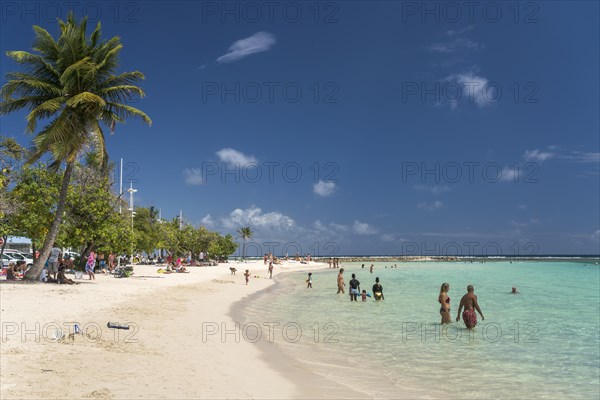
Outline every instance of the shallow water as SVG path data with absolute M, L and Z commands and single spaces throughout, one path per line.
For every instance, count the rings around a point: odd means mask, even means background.
M 319 374 L 376 398 L 402 397 L 421 398 L 598 398 L 600 394 L 600 267 L 592 263 L 544 261 L 540 262 L 434 263 L 396 263 L 399 268 L 390 268 L 391 263 L 376 263 L 373 275 L 357 263 L 344 264 L 346 284 L 352 273 L 356 273 L 362 288 L 370 292 L 376 276 L 380 277 L 386 301 L 376 302 L 370 297 L 367 302 L 350 303 L 348 295 L 336 295 L 336 278 L 338 270 L 313 271 L 313 290 L 305 288 L 306 273 L 291 273 L 280 276 L 274 288 L 260 293 L 245 308 L 245 322 L 253 322 L 263 327 L 263 341 L 273 342 L 280 349 Z M 437 298 L 441 282 L 449 282 L 453 320 L 456 316 L 458 303 L 468 284 L 473 284 L 485 317 L 473 331 L 466 330 L 462 322 L 441 326 Z M 518 287 L 519 295 L 509 293 L 513 284 Z M 276 326 L 268 340 L 268 326 Z

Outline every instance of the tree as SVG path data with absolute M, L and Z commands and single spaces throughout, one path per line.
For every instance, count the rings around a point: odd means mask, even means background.
M 165 249 L 172 255 L 176 255 L 180 253 L 181 249 L 181 244 L 180 242 L 181 238 L 179 232 L 179 220 L 177 217 L 169 221 L 164 221 L 161 225 L 161 237 L 159 243 L 159 247 Z
M 221 258 L 227 259 L 227 256 L 235 252 L 238 246 L 234 239 L 232 235 L 229 234 L 225 236 L 218 235 L 216 239 L 211 242 L 208 248 L 209 253 L 216 258 Z
M 148 255 L 152 254 L 154 250 L 158 248 L 160 239 L 160 225 L 158 221 L 158 210 L 153 207 L 146 208 L 138 207 L 135 210 L 134 223 L 135 251 L 143 251 Z
M 247 226 L 249 227 L 243 227 L 237 230 L 237 234 L 238 233 L 240 238 L 242 238 L 243 242 L 242 258 L 245 258 L 246 243 L 247 239 L 251 238 L 254 232 L 252 231 L 251 227 Z
M 0 236 L 3 240 L 3 243 L 0 247 L 0 257 L 3 253 L 7 243 L 8 235 L 12 233 L 13 228 L 11 225 L 12 216 L 18 211 L 19 203 L 10 198 L 10 193 L 8 189 L 10 183 L 17 177 L 18 165 L 22 158 L 25 152 L 23 148 L 12 138 L 2 136 L 0 139 Z
M 148 124 L 152 124 L 150 118 L 140 110 L 125 104 L 136 97 L 144 97 L 144 91 L 134 84 L 145 78 L 141 72 L 127 72 L 115 75 L 122 46 L 117 36 L 105 41 L 101 41 L 101 26 L 99 22 L 91 35 L 87 37 L 87 17 L 78 23 L 70 12 L 66 21 L 59 20 L 60 34 L 56 41 L 47 30 L 34 25 L 35 37 L 33 47 L 34 53 L 25 51 L 9 51 L 6 55 L 25 67 L 27 72 L 15 72 L 7 74 L 7 82 L 0 90 L 0 116 L 25 108 L 29 110 L 26 132 L 32 133 L 36 132 L 38 120 L 50 120 L 33 139 L 34 149 L 27 161 L 33 163 L 49 152 L 53 161 L 53 166 L 58 168 L 65 163 L 60 191 L 54 218 L 46 236 L 40 256 L 26 275 L 26 279 L 37 279 L 54 243 L 59 231 L 66 203 L 69 184 L 76 160 L 84 150 L 91 149 L 97 153 L 103 169 L 107 170 L 108 156 L 105 145 L 105 136 L 101 124 L 107 126 L 113 133 L 116 123 L 123 123 L 128 117 L 138 117 Z
M 9 196 L 12 202 L 18 205 L 16 211 L 11 218 L 12 234 L 30 238 L 32 242 L 32 249 L 35 257 L 36 250 L 42 242 L 52 221 L 58 199 L 60 183 L 60 176 L 54 171 L 49 169 L 42 163 L 35 166 L 23 166 L 16 180 L 15 185 Z
M 58 237 L 59 241 L 63 246 L 77 248 L 82 255 L 87 254 L 93 249 L 105 251 L 111 250 L 108 244 L 116 241 L 114 225 L 121 220 L 114 218 L 117 213 L 117 198 L 110 190 L 111 182 L 102 172 L 96 158 L 92 156 L 86 156 L 86 164 L 76 164 L 73 174 L 73 178 L 68 192 L 65 216 Z M 80 262 L 80 268 L 84 265 L 83 256 Z

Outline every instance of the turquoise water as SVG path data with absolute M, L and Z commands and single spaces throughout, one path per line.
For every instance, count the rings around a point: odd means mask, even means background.
M 245 309 L 246 320 L 260 324 L 267 322 L 279 323 L 278 329 L 270 340 L 277 347 L 319 374 L 376 398 L 404 397 L 417 398 L 576 398 L 587 399 L 600 397 L 600 267 L 592 263 L 558 262 L 492 262 L 480 264 L 435 262 L 431 263 L 397 263 L 398 268 L 389 268 L 390 263 L 376 263 L 373 275 L 356 263 L 343 265 L 346 283 L 355 272 L 363 288 L 370 292 L 376 276 L 380 277 L 386 300 L 350 303 L 347 295 L 336 295 L 336 270 L 313 271 L 313 290 L 305 288 L 306 273 L 283 274 L 274 287 L 257 295 Z M 466 330 L 462 322 L 441 326 L 437 299 L 442 281 L 450 283 L 451 313 L 455 319 L 459 301 L 468 284 L 473 284 L 485 317 L 473 331 Z M 520 294 L 509 293 L 513 284 L 517 286 Z M 297 337 L 298 326 L 303 334 Z

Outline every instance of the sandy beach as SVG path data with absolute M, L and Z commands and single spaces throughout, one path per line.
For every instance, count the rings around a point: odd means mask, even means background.
M 359 395 L 317 376 L 291 360 L 284 360 L 275 352 L 266 352 L 244 337 L 252 333 L 236 331 L 230 312 L 233 304 L 272 284 L 262 260 L 258 262 L 222 264 L 216 267 L 192 267 L 189 274 L 157 274 L 158 266 L 135 266 L 135 276 L 124 280 L 98 274 L 96 281 L 80 280 L 80 285 L 30 284 L 2 282 L 0 291 L 2 330 L 1 369 L 1 395 L 2 399 L 49 398 L 303 398 L 310 397 L 331 398 L 343 388 L 345 397 Z M 287 271 L 326 268 L 326 264 L 312 262 L 309 264 L 291 263 L 275 266 L 274 275 Z M 108 329 L 107 322 L 128 323 L 130 330 Z M 252 275 L 249 286 L 244 284 L 243 269 L 250 269 Z M 237 267 L 237 275 L 231 275 L 229 266 Z M 73 334 L 75 323 L 81 332 Z M 230 331 L 220 333 L 221 327 Z

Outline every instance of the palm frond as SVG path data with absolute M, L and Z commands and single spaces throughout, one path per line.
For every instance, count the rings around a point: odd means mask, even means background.
M 29 114 L 27 118 L 28 123 L 26 131 L 29 132 L 34 132 L 36 128 L 38 119 L 49 118 L 61 109 L 68 97 L 61 96 L 48 100 L 34 108 Z
M 106 103 L 109 111 L 114 113 L 120 118 L 124 119 L 132 117 L 142 118 L 141 119 L 150 126 L 152 123 L 151 119 L 142 111 L 129 105 L 116 103 L 107 101 Z

